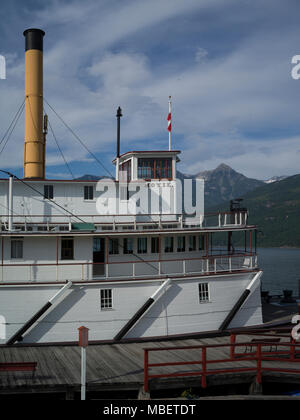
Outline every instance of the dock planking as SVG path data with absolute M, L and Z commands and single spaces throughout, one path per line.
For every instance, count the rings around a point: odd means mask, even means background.
M 37 369 L 34 377 L 26 372 L 0 372 L 0 394 L 11 393 L 15 394 L 33 392 L 67 392 L 71 390 L 78 393 L 80 389 L 80 377 L 81 357 L 80 348 L 77 344 L 61 345 L 20 345 L 0 347 L 0 362 L 37 362 Z M 144 376 L 144 348 L 157 348 L 228 344 L 230 339 L 227 335 L 218 337 L 179 339 L 148 342 L 121 342 L 114 344 L 90 344 L 87 349 L 87 391 L 109 391 L 114 392 L 132 390 L 138 391 L 143 386 Z M 201 349 L 182 349 L 150 353 L 150 363 L 161 363 L 173 361 L 190 361 L 201 360 Z M 180 388 L 184 386 L 201 386 L 201 376 L 191 377 L 165 378 L 152 381 L 150 389 Z M 208 376 L 208 384 L 231 383 L 247 381 L 256 375 L 252 372 L 235 374 Z M 153 373 L 190 372 L 201 369 L 200 365 L 168 366 L 160 368 Z M 240 360 L 232 363 L 210 364 L 209 369 L 216 369 L 246 367 L 254 367 L 256 362 Z M 219 347 L 208 349 L 208 360 L 229 358 L 229 347 Z M 255 336 L 246 334 L 237 337 L 237 342 L 250 342 Z M 280 375 L 281 380 L 300 380 L 300 375 L 296 374 L 290 375 Z M 295 364 L 286 362 L 285 367 L 295 368 Z M 268 362 L 274 367 L 279 367 L 278 362 Z

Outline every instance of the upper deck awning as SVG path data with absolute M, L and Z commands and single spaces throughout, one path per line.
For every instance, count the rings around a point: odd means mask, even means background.
M 85 232 L 95 231 L 96 229 L 95 225 L 92 223 L 72 223 L 71 227 L 72 227 L 71 231 L 87 231 Z

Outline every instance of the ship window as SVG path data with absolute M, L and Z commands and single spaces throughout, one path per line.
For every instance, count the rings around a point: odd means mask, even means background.
M 112 289 L 101 289 L 100 292 L 100 301 L 101 309 L 111 309 L 113 308 L 112 297 Z
M 19 259 L 23 258 L 23 240 L 21 239 L 12 239 L 11 242 L 11 258 Z
M 137 247 L 138 254 L 139 253 L 147 253 L 147 238 L 138 238 Z
M 196 251 L 196 236 L 189 236 L 189 251 Z
M 164 240 L 165 247 L 165 251 L 166 253 L 169 252 L 173 252 L 174 246 L 174 238 L 172 237 L 165 237 Z
M 172 179 L 172 158 L 158 158 L 154 159 L 148 158 L 138 158 L 138 179 Z
M 84 186 L 84 200 L 93 200 L 94 198 L 94 191 L 93 186 Z
M 200 303 L 209 302 L 209 290 L 208 283 L 199 283 L 199 301 Z
M 205 240 L 204 235 L 200 235 L 199 238 L 199 250 L 204 250 L 205 248 Z
M 178 236 L 177 239 L 177 252 L 185 252 L 185 236 Z
M 53 185 L 44 185 L 44 199 L 52 199 L 54 198 L 54 194 Z
M 124 254 L 132 254 L 133 252 L 133 239 L 131 238 L 124 238 L 123 242 L 123 246 Z
M 61 259 L 64 260 L 70 260 L 74 258 L 74 242 L 73 238 L 63 238 L 61 241 Z
M 159 238 L 157 237 L 152 237 L 151 240 L 151 253 L 159 253 Z
M 121 182 L 130 182 L 131 180 L 131 160 L 129 160 L 120 165 L 120 171 L 119 178 Z
M 114 255 L 119 254 L 119 248 L 118 239 L 116 238 L 112 238 L 114 239 L 109 239 L 109 254 Z
M 47 231 L 48 230 L 47 226 L 38 226 L 37 229 L 39 231 Z
M 128 185 L 125 186 L 121 186 L 120 184 L 120 200 L 123 201 L 128 201 L 129 199 L 129 192 Z

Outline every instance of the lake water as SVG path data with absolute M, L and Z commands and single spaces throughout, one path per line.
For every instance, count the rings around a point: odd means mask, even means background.
M 293 290 L 293 296 L 299 296 L 300 278 L 300 248 L 295 249 L 275 248 L 257 248 L 259 267 L 263 270 L 262 283 L 262 290 L 269 290 L 270 294 L 282 294 L 282 290 L 285 289 Z

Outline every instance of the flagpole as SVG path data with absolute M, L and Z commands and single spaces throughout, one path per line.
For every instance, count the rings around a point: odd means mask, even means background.
M 169 136 L 169 151 L 171 151 L 171 96 L 169 96 L 169 118 L 168 116 L 169 120 L 168 126 Z

